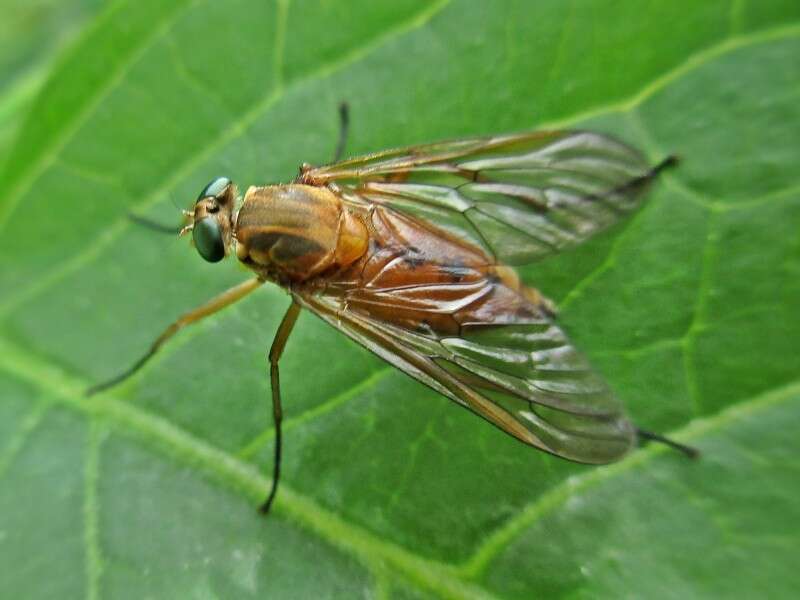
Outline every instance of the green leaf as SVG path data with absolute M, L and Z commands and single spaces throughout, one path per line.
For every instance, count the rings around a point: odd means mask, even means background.
M 78 29 L 97 11 L 98 0 L 77 0 L 69 3 L 58 0 L 40 0 L 33 2 L 26 0 L 5 0 L 0 7 L 5 18 L 0 23 L 0 112 L 0 165 L 2 165 L 9 147 L 19 126 L 21 119 L 41 85 L 60 47 L 73 37 Z
M 166 2 L 122 0 L 107 7 L 59 58 L 18 132 L 6 165 L 0 196 L 0 551 L 1 597 L 178 598 L 284 597 L 288 598 L 793 597 L 798 587 L 800 407 L 800 181 L 800 5 L 793 1 L 535 3 L 407 0 L 391 2 Z M 284 481 L 272 514 L 263 520 L 254 509 L 267 490 L 273 444 L 265 354 L 288 299 L 278 288 L 261 290 L 210 320 L 183 332 L 137 377 L 97 397 L 85 398 L 84 388 L 130 365 L 173 318 L 247 276 L 241 269 L 204 263 L 188 245 L 132 225 L 128 211 L 177 224 L 179 211 L 211 178 L 224 174 L 243 186 L 290 180 L 301 162 L 327 162 L 335 146 L 337 104 L 351 103 L 350 154 L 455 136 L 556 126 L 590 128 L 614 133 L 657 159 L 676 152 L 683 162 L 659 181 L 644 208 L 620 227 L 570 253 L 522 270 L 526 280 L 560 302 L 562 322 L 623 399 L 636 422 L 701 448 L 697 462 L 652 446 L 606 468 L 570 464 L 527 448 L 389 367 L 309 315 L 302 315 L 281 365 L 286 419 Z

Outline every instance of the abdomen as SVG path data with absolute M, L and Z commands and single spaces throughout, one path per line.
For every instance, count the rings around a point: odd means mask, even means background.
M 524 287 L 512 269 L 494 264 L 493 260 L 478 249 L 463 244 L 440 231 L 432 231 L 422 224 L 393 211 L 376 207 L 370 217 L 370 247 L 363 257 L 348 269 L 329 279 L 322 293 L 339 297 L 341 304 L 351 310 L 362 311 L 382 320 L 408 329 L 431 330 L 441 334 L 458 335 L 463 325 L 470 323 L 512 323 L 525 318 L 549 312 L 550 303 L 534 290 Z

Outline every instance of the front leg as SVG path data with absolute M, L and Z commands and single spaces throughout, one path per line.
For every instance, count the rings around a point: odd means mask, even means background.
M 208 302 L 182 316 L 166 328 L 162 334 L 155 340 L 147 352 L 129 368 L 115 376 L 105 381 L 88 388 L 85 395 L 89 396 L 109 388 L 129 378 L 145 365 L 154 354 L 174 335 L 185 326 L 199 321 L 206 317 L 216 313 L 239 300 L 263 284 L 262 280 L 258 278 L 253 278 L 235 286 L 220 294 Z

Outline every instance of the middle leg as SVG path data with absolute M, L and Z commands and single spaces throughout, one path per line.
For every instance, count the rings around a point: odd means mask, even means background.
M 271 488 L 269 494 L 258 510 L 263 514 L 268 513 L 276 495 L 280 477 L 280 473 L 282 438 L 281 432 L 282 412 L 278 363 L 282 354 L 289 336 L 294 326 L 300 311 L 300 305 L 293 301 L 284 316 L 277 331 L 269 353 L 270 379 L 273 408 L 273 415 L 275 430 L 275 440 L 273 474 Z

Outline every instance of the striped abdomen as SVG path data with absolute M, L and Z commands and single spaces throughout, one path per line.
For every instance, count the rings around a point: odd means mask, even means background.
M 478 249 L 466 245 L 443 231 L 435 231 L 415 220 L 399 213 L 376 206 L 370 214 L 370 250 L 348 268 L 329 278 L 324 289 L 326 294 L 338 298 L 342 307 L 366 313 L 375 319 L 414 331 L 431 330 L 444 335 L 459 335 L 463 326 L 469 324 L 486 324 L 499 325 L 520 322 L 535 316 L 552 315 L 553 305 L 536 290 L 524 286 L 513 269 L 499 265 Z

